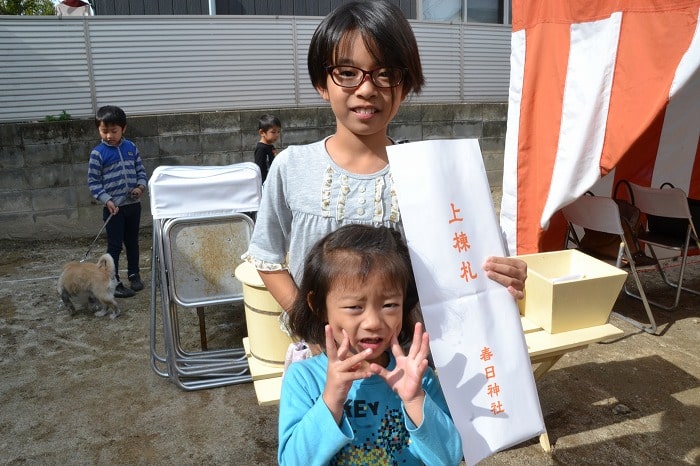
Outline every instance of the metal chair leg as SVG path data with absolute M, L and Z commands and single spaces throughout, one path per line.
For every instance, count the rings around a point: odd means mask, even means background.
M 632 293 L 628 288 L 626 283 L 623 288 L 626 294 L 642 301 L 645 310 L 651 325 L 646 325 L 636 320 L 616 312 L 612 312 L 613 315 L 650 334 L 656 334 L 657 326 L 651 310 L 650 305 L 641 282 L 638 272 L 634 263 L 633 264 L 633 259 L 630 259 L 629 264 L 637 287 L 639 291 L 639 295 Z

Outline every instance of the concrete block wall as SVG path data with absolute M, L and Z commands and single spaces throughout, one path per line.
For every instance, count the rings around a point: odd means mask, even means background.
M 66 121 L 0 124 L 0 239 L 33 240 L 94 237 L 101 226 L 101 206 L 93 200 L 87 188 L 87 165 L 90 151 L 99 141 L 93 120 L 70 120 Z M 278 147 L 314 142 L 333 132 L 336 122 L 328 107 L 298 109 L 266 109 L 250 111 L 229 111 L 128 117 L 126 136 L 137 144 L 148 174 L 159 165 L 226 165 L 253 160 L 253 148 L 258 140 L 257 121 L 262 113 L 275 113 L 284 124 Z M 417 105 L 405 102 L 390 127 L 390 136 L 396 140 L 416 140 L 458 138 L 478 138 L 495 201 L 498 207 L 501 186 L 507 110 L 506 103 Z M 147 194 L 143 202 L 142 228 L 151 228 L 149 201 Z

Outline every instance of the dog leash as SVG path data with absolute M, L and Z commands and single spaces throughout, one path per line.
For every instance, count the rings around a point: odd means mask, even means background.
M 105 220 L 103 224 L 95 238 L 90 245 L 82 260 L 80 260 L 81 263 L 85 261 L 90 253 L 92 248 L 104 229 L 108 223 L 114 215 L 110 213 L 109 217 Z

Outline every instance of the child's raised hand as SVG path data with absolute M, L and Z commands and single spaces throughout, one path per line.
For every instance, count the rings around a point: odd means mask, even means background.
M 346 399 L 353 381 L 370 377 L 374 374 L 369 369 L 369 365 L 364 361 L 372 354 L 369 349 L 357 354 L 352 353 L 350 349 L 350 339 L 343 329 L 343 338 L 339 346 L 336 344 L 331 326 L 325 325 L 326 353 L 328 358 L 327 379 L 322 398 L 338 424 L 341 420 Z
M 422 380 L 428 366 L 429 340 L 429 335 L 423 331 L 421 323 L 416 323 L 412 342 L 408 354 L 404 355 L 396 335 L 392 335 L 392 344 L 391 349 L 396 361 L 396 366 L 394 370 L 390 371 L 383 367 L 374 363 L 370 365 L 370 370 L 384 379 L 389 386 L 402 400 L 407 413 L 413 422 L 418 426 L 422 421 L 422 408 L 425 394 L 422 385 Z

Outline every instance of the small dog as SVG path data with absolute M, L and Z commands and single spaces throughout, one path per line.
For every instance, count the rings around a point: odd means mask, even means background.
M 58 282 L 57 290 L 64 304 L 68 309 L 71 315 L 75 315 L 76 309 L 73 300 L 78 304 L 87 302 L 89 304 L 100 302 L 101 307 L 93 314 L 100 317 L 106 315 L 111 307 L 110 318 L 114 319 L 121 314 L 114 296 L 114 292 L 117 284 L 114 261 L 109 254 L 103 254 L 96 263 L 69 262 L 64 267 Z

